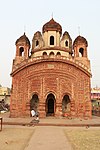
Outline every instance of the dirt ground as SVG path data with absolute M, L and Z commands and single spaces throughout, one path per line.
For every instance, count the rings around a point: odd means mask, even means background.
M 3 129 L 4 130 L 0 131 L 0 150 L 24 150 L 24 149 L 27 145 L 32 135 L 33 134 L 35 129 L 33 128 L 35 127 L 20 126 L 16 125 L 18 126 L 9 126 L 5 125 L 4 124 Z
M 43 127 L 25 126 L 4 125 L 3 128 L 3 129 L 0 133 L 0 150 L 24 150 L 26 146 L 27 147 L 32 136 L 36 131 L 37 133 L 37 129 L 40 128 L 44 128 Z M 89 149 L 95 150 L 99 150 L 100 148 L 100 127 L 88 127 L 90 128 L 82 127 L 60 127 L 66 136 L 66 137 L 71 145 L 72 145 L 73 149 L 74 150 L 91 150 Z M 41 135 L 41 129 L 40 130 L 39 135 L 40 135 L 43 136 L 43 134 Z M 50 128 L 49 126 L 48 129 Z M 55 126 L 54 128 L 56 128 Z M 44 138 L 46 138 L 45 136 Z M 47 142 L 49 142 L 48 140 Z M 46 133 L 47 135 L 47 132 Z M 58 144 L 58 141 L 57 142 Z

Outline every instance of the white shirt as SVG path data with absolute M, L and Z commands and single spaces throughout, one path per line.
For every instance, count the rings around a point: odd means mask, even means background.
M 33 118 L 35 115 L 35 111 L 33 110 L 31 110 L 31 114 Z

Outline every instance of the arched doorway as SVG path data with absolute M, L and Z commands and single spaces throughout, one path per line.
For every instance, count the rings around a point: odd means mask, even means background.
M 47 97 L 46 102 L 46 116 L 54 116 L 55 112 L 55 96 L 53 94 L 49 94 Z
M 62 102 L 62 113 L 68 115 L 70 114 L 70 99 L 69 95 L 64 95 Z
M 30 100 L 30 112 L 33 108 L 37 113 L 38 109 L 39 99 L 37 94 L 35 94 L 31 97 L 33 98 Z

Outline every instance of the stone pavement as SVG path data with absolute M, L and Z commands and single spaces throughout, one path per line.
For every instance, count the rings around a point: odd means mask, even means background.
M 59 118 L 48 117 L 44 118 L 40 118 L 40 122 L 37 124 L 34 125 L 39 126 L 88 126 L 86 125 L 93 126 L 100 126 L 100 117 L 93 116 L 92 119 L 85 120 L 81 119 L 75 119 Z M 0 117 L 4 118 L 3 119 L 3 124 L 12 125 L 29 125 L 33 118 L 32 117 L 24 118 L 9 118 L 9 111 L 8 113 L 2 114 L 0 114 Z
M 36 127 L 35 133 L 32 136 L 28 144 L 25 149 L 26 150 L 31 150 L 35 148 L 35 150 L 72 150 L 72 148 L 65 135 L 62 127 L 46 126 L 39 126 L 41 127 Z

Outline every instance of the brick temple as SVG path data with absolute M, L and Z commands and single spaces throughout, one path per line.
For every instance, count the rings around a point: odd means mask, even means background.
M 86 39 L 79 35 L 73 42 L 68 32 L 66 30 L 62 35 L 62 26 L 58 23 L 52 18 L 50 21 L 43 25 L 42 32 L 38 31 L 33 35 L 32 43 L 31 45 L 28 38 L 25 33 L 21 37 L 17 39 L 15 44 L 16 46 L 16 54 L 13 62 L 11 75 L 12 77 L 11 104 L 10 102 L 10 117 L 26 117 L 31 116 L 30 113 L 32 109 L 39 112 L 40 117 L 46 117 L 50 116 L 59 117 L 63 116 L 75 118 L 91 118 L 91 101 L 90 97 L 91 90 L 90 77 L 91 79 L 90 61 L 87 54 L 88 52 L 88 43 Z

